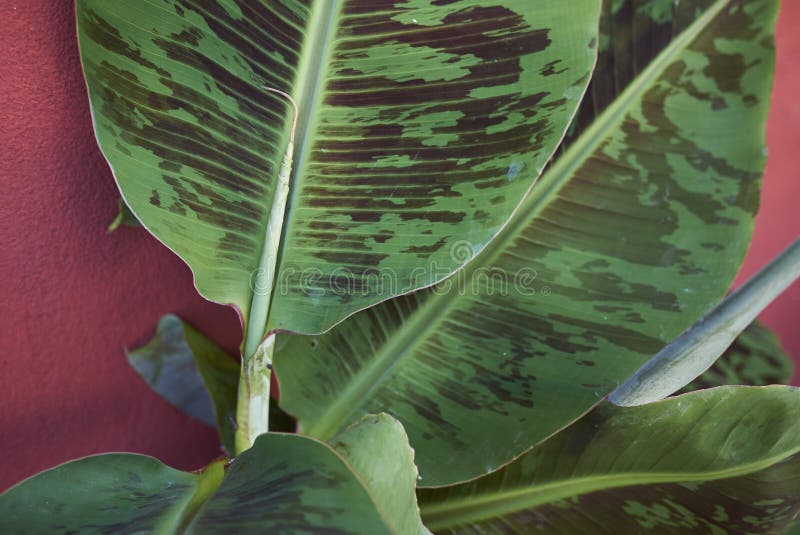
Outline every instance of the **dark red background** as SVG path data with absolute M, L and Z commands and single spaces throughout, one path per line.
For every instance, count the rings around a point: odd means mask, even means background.
M 142 230 L 123 229 L 109 236 L 104 231 L 116 212 L 116 187 L 94 140 L 75 41 L 72 2 L 64 0 L 5 0 L 0 7 L 4 29 L 0 36 L 2 96 L 0 103 L 1 184 L 0 267 L 0 442 L 3 464 L 0 473 L 0 490 L 29 475 L 63 461 L 97 452 L 130 451 L 153 455 L 175 467 L 193 470 L 219 453 L 215 432 L 187 418 L 151 392 L 127 365 L 122 350 L 123 345 L 135 346 L 150 337 L 159 316 L 175 311 L 234 352 L 241 332 L 235 313 L 197 297 L 188 268 Z M 793 60 L 800 54 L 800 2 L 786 1 L 779 21 L 777 81 L 768 131 L 770 156 L 755 241 L 739 280 L 751 274 L 800 234 L 798 164 L 800 129 L 800 75 Z M 800 362 L 800 334 L 795 327 L 800 309 L 800 285 L 795 285 L 762 316 L 778 332 L 787 348 Z

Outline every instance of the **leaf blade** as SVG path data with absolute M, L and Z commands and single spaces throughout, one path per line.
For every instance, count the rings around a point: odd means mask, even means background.
M 204 476 L 183 472 L 167 467 L 152 457 L 130 454 L 106 454 L 79 459 L 42 472 L 14 486 L 0 495 L 0 527 L 8 533 L 44 533 L 78 531 L 85 533 L 100 533 L 117 530 L 171 533 L 180 526 L 196 494 L 206 491 L 202 487 Z M 205 477 L 222 479 L 221 466 L 211 465 Z M 130 507 L 131 495 L 138 495 L 138 507 Z
M 106 454 L 79 459 L 33 476 L 0 495 L 0 528 L 9 533 L 43 533 L 60 532 L 105 533 L 113 532 L 198 533 L 220 532 L 263 533 L 265 529 L 283 533 L 326 531 L 337 533 L 390 533 L 365 488 L 343 459 L 325 444 L 298 436 L 272 433 L 260 436 L 252 447 L 224 468 L 222 460 L 213 463 L 201 474 L 177 471 L 150 457 L 132 454 Z
M 79 38 L 98 140 L 130 208 L 149 230 L 191 266 L 199 292 L 211 300 L 236 306 L 254 340 L 273 330 L 321 332 L 352 313 L 387 298 L 438 281 L 470 259 L 451 256 L 450 247 L 467 238 L 478 248 L 498 231 L 556 148 L 585 88 L 595 55 L 597 0 L 576 0 L 568 16 L 548 0 L 494 0 L 489 3 L 466 0 L 433 6 L 397 1 L 375 6 L 358 0 L 272 2 L 156 0 L 129 9 L 112 2 L 81 0 L 77 3 Z M 287 91 L 300 105 L 298 149 L 279 253 L 262 256 L 280 161 L 288 142 L 290 106 L 263 86 Z M 372 272 L 390 269 L 395 279 L 391 290 L 373 282 Z M 279 277 L 263 288 L 252 287 L 261 272 Z M 415 272 L 434 263 L 444 268 Z
M 739 478 L 738 485 L 747 485 L 747 475 L 758 474 L 773 477 L 781 472 L 780 463 L 790 463 L 790 480 L 800 476 L 800 435 L 794 422 L 800 409 L 800 390 L 790 387 L 724 387 L 688 394 L 636 408 L 623 408 L 605 404 L 501 470 L 472 482 L 443 489 L 430 489 L 419 492 L 425 522 L 437 532 L 480 532 L 501 526 L 521 526 L 524 520 L 547 524 L 550 530 L 568 530 L 596 520 L 575 514 L 578 507 L 583 511 L 603 510 L 605 492 L 618 497 L 601 518 L 614 517 L 607 529 L 640 529 L 635 520 L 622 512 L 625 500 L 636 501 L 637 497 L 648 498 L 649 489 L 674 489 L 680 484 L 689 486 L 717 481 L 724 485 Z M 781 518 L 784 523 L 800 508 L 800 495 L 789 486 L 778 491 L 786 496 L 789 513 Z M 688 494 L 689 502 L 679 502 L 680 506 L 691 507 L 692 501 L 714 500 L 715 495 Z M 754 500 L 771 497 L 770 488 L 760 488 L 751 484 L 751 494 L 756 493 Z M 744 509 L 749 503 L 743 500 L 737 507 Z
M 385 414 L 379 415 L 367 415 L 358 422 L 333 438 L 330 442 L 331 446 L 341 454 L 361 477 L 374 499 L 379 511 L 387 521 L 393 533 L 415 535 L 429 533 L 422 523 L 415 493 L 418 472 L 414 463 L 414 453 L 408 443 L 408 439 L 402 426 L 398 421 Z M 385 462 L 390 458 L 393 462 Z
M 326 529 L 342 533 L 390 533 L 369 494 L 344 460 L 326 445 L 297 435 L 270 433 L 257 438 L 252 448 L 244 452 L 231 463 L 226 472 L 226 476 L 216 493 L 203 505 L 189 528 L 189 533 L 202 533 L 232 531 L 239 533 L 287 532 L 288 533 Z

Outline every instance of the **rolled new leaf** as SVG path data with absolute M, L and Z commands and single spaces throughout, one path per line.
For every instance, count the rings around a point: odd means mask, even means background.
M 471 482 L 447 488 L 420 491 L 419 498 L 425 524 L 436 533 L 529 533 L 535 529 L 556 533 L 636 533 L 648 530 L 659 532 L 736 533 L 776 533 L 785 528 L 800 511 L 800 389 L 782 386 L 766 387 L 723 387 L 686 394 L 648 405 L 626 408 L 605 404 L 501 470 Z

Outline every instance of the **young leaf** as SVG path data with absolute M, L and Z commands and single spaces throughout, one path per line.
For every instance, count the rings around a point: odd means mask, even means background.
M 322 332 L 351 313 L 398 294 L 437 282 L 471 259 L 501 228 L 554 152 L 579 104 L 596 57 L 598 0 L 511 0 L 427 2 L 344 0 L 286 0 L 279 2 L 158 0 L 134 5 L 104 0 L 77 0 L 77 17 L 80 48 L 98 141 L 113 170 L 124 199 L 143 225 L 191 266 L 199 292 L 211 300 L 236 306 L 248 330 L 248 340 L 260 340 L 269 331 Z M 287 201 L 274 203 L 285 191 L 277 187 L 281 158 L 288 154 L 294 113 L 288 99 L 269 89 L 284 91 L 298 103 L 297 139 Z M 470 255 L 450 252 L 463 239 L 474 244 Z M 279 228 L 266 226 L 271 214 L 286 211 Z M 394 284 L 388 289 L 376 273 L 390 273 Z
M 736 338 L 734 342 L 707 371 L 684 388 L 683 392 L 699 390 L 719 386 L 732 385 L 765 386 L 775 384 L 788 384 L 791 378 L 793 366 L 792 358 L 786 353 L 776 335 L 758 321 L 751 324 Z
M 239 378 L 239 364 L 216 344 L 176 316 L 169 313 L 160 319 L 155 337 L 144 346 L 127 353 L 129 363 L 152 389 L 180 410 L 210 426 L 216 426 L 223 444 L 228 452 L 233 453 L 235 426 L 237 390 Z
M 763 309 L 794 281 L 800 277 L 800 237 L 795 242 L 745 283 L 729 295 L 701 319 L 655 355 L 612 393 L 608 398 L 612 403 L 624 406 L 640 405 L 661 399 L 677 391 L 707 370 L 724 352 L 734 340 L 757 316 Z
M 723 387 L 684 395 L 648 405 L 624 409 L 606 403 L 501 470 L 477 480 L 453 487 L 421 491 L 419 497 L 425 524 L 436 533 L 530 532 L 533 526 L 551 533 L 637 533 L 646 529 L 664 530 L 693 529 L 699 533 L 778 533 L 800 510 L 800 388 L 778 387 Z
M 402 425 L 388 414 L 367 416 L 332 439 L 330 443 L 348 462 L 357 474 L 361 477 L 374 499 L 379 511 L 387 521 L 393 533 L 413 535 L 429 533 L 422 523 L 415 492 L 418 473 L 414 461 L 414 453 L 408 443 L 408 439 Z
M 776 0 L 718 0 L 697 16 L 693 3 L 661 1 L 665 22 L 651 20 L 652 13 L 636 9 L 627 27 L 613 24 L 607 39 L 628 41 L 630 26 L 666 48 L 650 64 L 634 64 L 643 70 L 549 168 L 500 235 L 464 271 L 433 289 L 398 298 L 358 314 L 321 337 L 287 337 L 275 358 L 283 408 L 298 418 L 300 431 L 326 440 L 366 413 L 389 412 L 403 423 L 415 451 L 423 486 L 437 486 L 465 480 L 493 471 L 583 415 L 723 296 L 737 271 L 751 234 L 765 152 L 764 124 L 768 107 L 773 63 L 772 33 L 778 4 Z M 598 73 L 595 83 L 616 91 L 615 71 Z M 621 70 L 633 67 L 608 61 Z M 689 26 L 673 38 L 681 23 Z M 607 55 L 619 47 L 608 45 Z
M 253 447 L 235 459 L 223 471 L 221 463 L 212 464 L 202 475 L 172 470 L 151 457 L 129 454 L 110 454 L 91 457 L 71 462 L 41 473 L 13 487 L 0 496 L 0 530 L 4 533 L 139 533 L 298 533 L 325 532 L 349 534 L 381 534 L 390 532 L 360 481 L 338 454 L 322 443 L 295 435 L 269 434 L 258 438 Z

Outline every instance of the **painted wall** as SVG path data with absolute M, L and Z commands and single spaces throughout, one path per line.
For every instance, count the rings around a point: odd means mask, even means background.
M 122 345 L 136 346 L 151 335 L 158 317 L 167 312 L 176 312 L 234 352 L 240 328 L 233 312 L 200 299 L 192 287 L 190 270 L 142 230 L 123 229 L 109 237 L 104 230 L 116 211 L 117 196 L 111 175 L 94 141 L 75 42 L 71 0 L 4 0 L 0 6 L 2 63 L 0 67 L 0 187 L 0 245 L 0 446 L 3 458 L 0 489 L 42 469 L 87 454 L 111 451 L 132 451 L 152 455 L 175 467 L 194 470 L 219 453 L 215 432 L 183 416 L 150 392 L 125 362 Z M 800 234 L 800 218 L 794 205 L 800 197 L 798 146 L 800 134 L 800 76 L 792 62 L 800 53 L 800 33 L 793 28 L 800 20 L 800 2 L 785 1 L 778 34 L 778 78 L 769 130 L 770 155 L 762 209 L 757 222 L 755 242 L 742 274 L 748 275 Z M 800 332 L 795 327 L 800 310 L 800 285 L 796 285 L 763 315 L 800 362 Z

